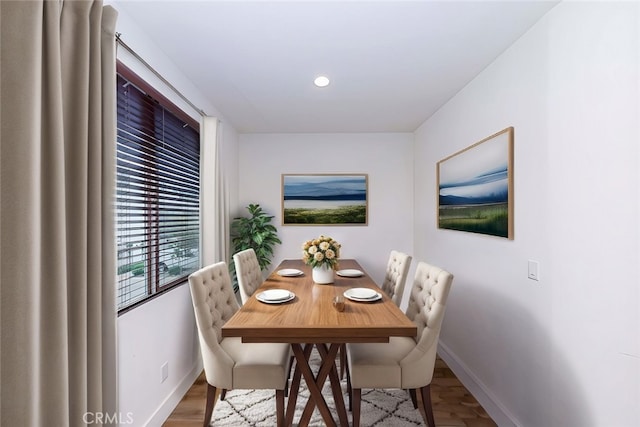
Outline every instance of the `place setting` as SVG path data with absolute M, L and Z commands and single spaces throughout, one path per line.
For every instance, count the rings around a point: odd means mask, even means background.
M 302 270 L 291 268 L 284 268 L 286 269 L 281 269 L 276 272 L 279 276 L 286 277 L 295 277 L 300 276 L 304 274 Z
M 373 302 L 381 299 L 382 295 L 374 290 L 369 288 L 350 288 L 343 293 L 344 297 L 345 297 L 352 301 L 359 302 Z
M 341 270 L 336 271 L 336 275 L 343 277 L 354 277 L 352 278 L 364 276 L 363 275 L 365 274 L 363 272 L 357 269 L 343 269 Z
M 269 304 L 278 304 L 290 301 L 295 298 L 295 294 L 293 292 L 283 289 L 271 289 L 260 292 L 255 297 L 261 302 Z

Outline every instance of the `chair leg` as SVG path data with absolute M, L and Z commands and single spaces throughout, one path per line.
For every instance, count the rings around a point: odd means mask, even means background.
M 211 385 L 212 384 L 207 384 L 207 391 L 206 406 L 203 427 L 207 427 L 209 425 L 214 408 L 216 391 L 216 387 Z
M 289 394 L 289 389 L 288 384 L 290 379 L 291 381 L 291 374 L 294 369 L 293 367 L 294 365 L 295 358 L 292 354 L 292 356 L 290 356 L 289 365 L 289 367 L 287 379 L 287 384 L 285 387 L 285 396 L 286 398 Z
M 361 398 L 361 389 L 352 389 L 353 399 L 353 405 L 352 414 L 353 418 L 352 425 L 354 427 L 360 427 L 360 420 Z
M 223 401 L 224 401 L 226 397 L 226 393 L 227 391 L 226 389 L 222 389 L 220 396 L 220 400 Z
M 285 423 L 285 401 L 284 403 L 285 397 L 285 390 L 276 390 L 276 407 L 277 427 L 284 427 Z
M 429 427 L 435 427 L 435 423 L 433 411 L 430 394 L 430 384 L 420 388 L 421 397 L 427 421 Z
M 295 356 L 293 355 L 290 356 L 289 367 L 289 374 L 288 378 L 291 378 L 291 374 L 294 369 L 293 370 L 295 360 Z
M 352 387 L 350 377 L 350 373 L 348 368 L 347 371 L 347 391 L 349 399 L 349 408 L 348 406 L 349 411 L 352 411 Z
M 410 396 L 414 407 L 414 409 L 418 409 L 418 405 L 416 395 L 416 390 L 414 389 L 409 389 Z
M 345 373 L 347 361 L 346 352 L 346 344 L 342 344 L 340 347 L 339 351 L 340 355 L 340 379 L 343 379 Z

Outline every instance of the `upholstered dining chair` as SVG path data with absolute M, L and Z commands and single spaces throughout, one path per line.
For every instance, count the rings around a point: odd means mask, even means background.
M 240 307 L 234 294 L 226 262 L 219 262 L 196 271 L 189 276 L 189 283 L 197 326 L 206 380 L 208 384 L 204 423 L 204 427 L 208 426 L 214 409 L 216 390 L 247 389 L 274 389 L 276 394 L 276 417 L 278 426 L 284 425 L 284 408 L 285 392 L 289 370 L 289 345 L 280 343 L 242 343 L 240 338 L 221 338 L 221 328 L 226 322 Z
M 233 259 L 237 276 L 241 299 L 243 304 L 251 297 L 256 290 L 263 282 L 262 272 L 254 249 L 250 248 L 233 254 Z
M 360 421 L 361 389 L 374 389 L 397 388 L 410 390 L 415 409 L 417 408 L 416 391 L 419 391 L 429 426 L 435 427 L 430 394 L 430 385 L 433 375 L 439 336 L 447 299 L 453 279 L 452 273 L 420 261 L 417 266 L 406 314 L 417 326 L 417 334 L 416 338 L 406 337 L 390 337 L 389 343 L 347 343 L 347 357 L 348 361 L 347 384 L 350 405 L 353 417 L 353 426 L 358 427 Z
M 254 294 L 258 287 L 262 284 L 264 280 L 260 266 L 254 249 L 250 248 L 245 250 L 237 252 L 233 256 L 242 304 L 243 304 Z M 291 370 L 293 367 L 293 363 L 295 358 L 292 351 L 290 349 L 290 358 Z
M 412 259 L 410 255 L 392 249 L 390 253 L 383 281 L 381 288 L 397 306 L 400 306 L 403 296 L 406 281 Z M 340 378 L 344 377 L 347 362 L 346 357 L 346 350 L 344 344 L 340 349 Z
M 384 279 L 381 288 L 392 300 L 397 306 L 400 306 L 403 296 L 406 281 L 412 259 L 410 255 L 394 250 L 392 250 L 389 257 Z

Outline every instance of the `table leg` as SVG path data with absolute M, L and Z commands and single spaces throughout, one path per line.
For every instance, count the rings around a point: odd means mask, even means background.
M 302 373 L 299 368 L 299 364 L 300 363 L 296 362 L 296 366 L 289 390 L 289 395 L 286 412 L 285 421 L 285 426 L 292 426 L 293 422 L 299 389 Z M 312 344 L 307 344 L 304 348 L 303 354 L 305 359 L 308 363 L 313 346 Z
M 332 344 L 328 351 L 326 345 L 316 345 L 323 359 L 323 365 L 325 360 L 331 363 L 331 369 L 329 373 L 330 380 L 333 396 L 341 426 L 348 426 L 349 423 L 340 381 L 336 365 L 335 364 L 335 356 L 342 346 L 341 344 Z M 331 351 L 334 346 L 336 347 L 335 351 Z M 330 351 L 333 356 L 329 355 Z
M 320 391 L 328 375 L 335 372 L 335 375 L 330 375 L 334 399 L 339 416 L 341 426 L 348 426 L 347 416 L 337 374 L 337 370 L 335 364 L 335 358 L 340 345 L 338 344 L 332 344 L 329 349 L 323 344 L 317 344 L 316 346 L 322 358 L 322 363 L 318 373 L 314 380 Z M 305 426 L 307 425 L 313 412 L 314 407 L 317 403 L 319 409 L 322 415 L 322 407 L 326 406 L 326 402 L 321 393 L 319 399 L 310 399 L 306 405 L 300 420 L 300 425 Z M 333 424 L 330 425 L 336 425 L 332 418 Z
M 308 424 L 311 413 L 305 415 L 309 406 L 313 412 L 313 405 L 317 405 L 321 415 L 327 427 L 335 427 L 336 424 L 326 403 L 321 393 L 321 389 L 329 370 L 328 368 L 323 375 L 322 368 L 315 378 L 300 344 L 296 343 L 292 343 L 292 348 L 299 368 L 307 384 L 310 394 L 310 398 L 299 423 L 300 427 L 309 425 Z M 335 358 L 336 351 L 333 356 Z

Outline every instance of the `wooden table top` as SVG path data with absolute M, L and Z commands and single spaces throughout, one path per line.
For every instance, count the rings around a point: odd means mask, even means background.
M 329 343 L 364 342 L 388 342 L 389 336 L 416 336 L 417 328 L 395 304 L 388 298 L 355 260 L 340 260 L 339 269 L 358 269 L 365 273 L 359 278 L 335 276 L 335 283 L 326 285 L 315 284 L 312 279 L 310 266 L 305 265 L 301 260 L 286 260 L 281 263 L 254 294 L 222 328 L 222 337 L 242 337 L 243 342 Z M 333 298 L 354 287 L 371 288 L 382 294 L 382 299 L 374 302 L 355 302 L 345 298 L 345 310 L 340 312 L 333 307 Z M 287 289 L 296 295 L 293 300 L 278 304 L 268 304 L 260 302 L 255 296 L 267 289 Z M 278 269 L 293 268 L 303 271 L 304 275 L 293 277 L 284 277 L 277 274 Z

